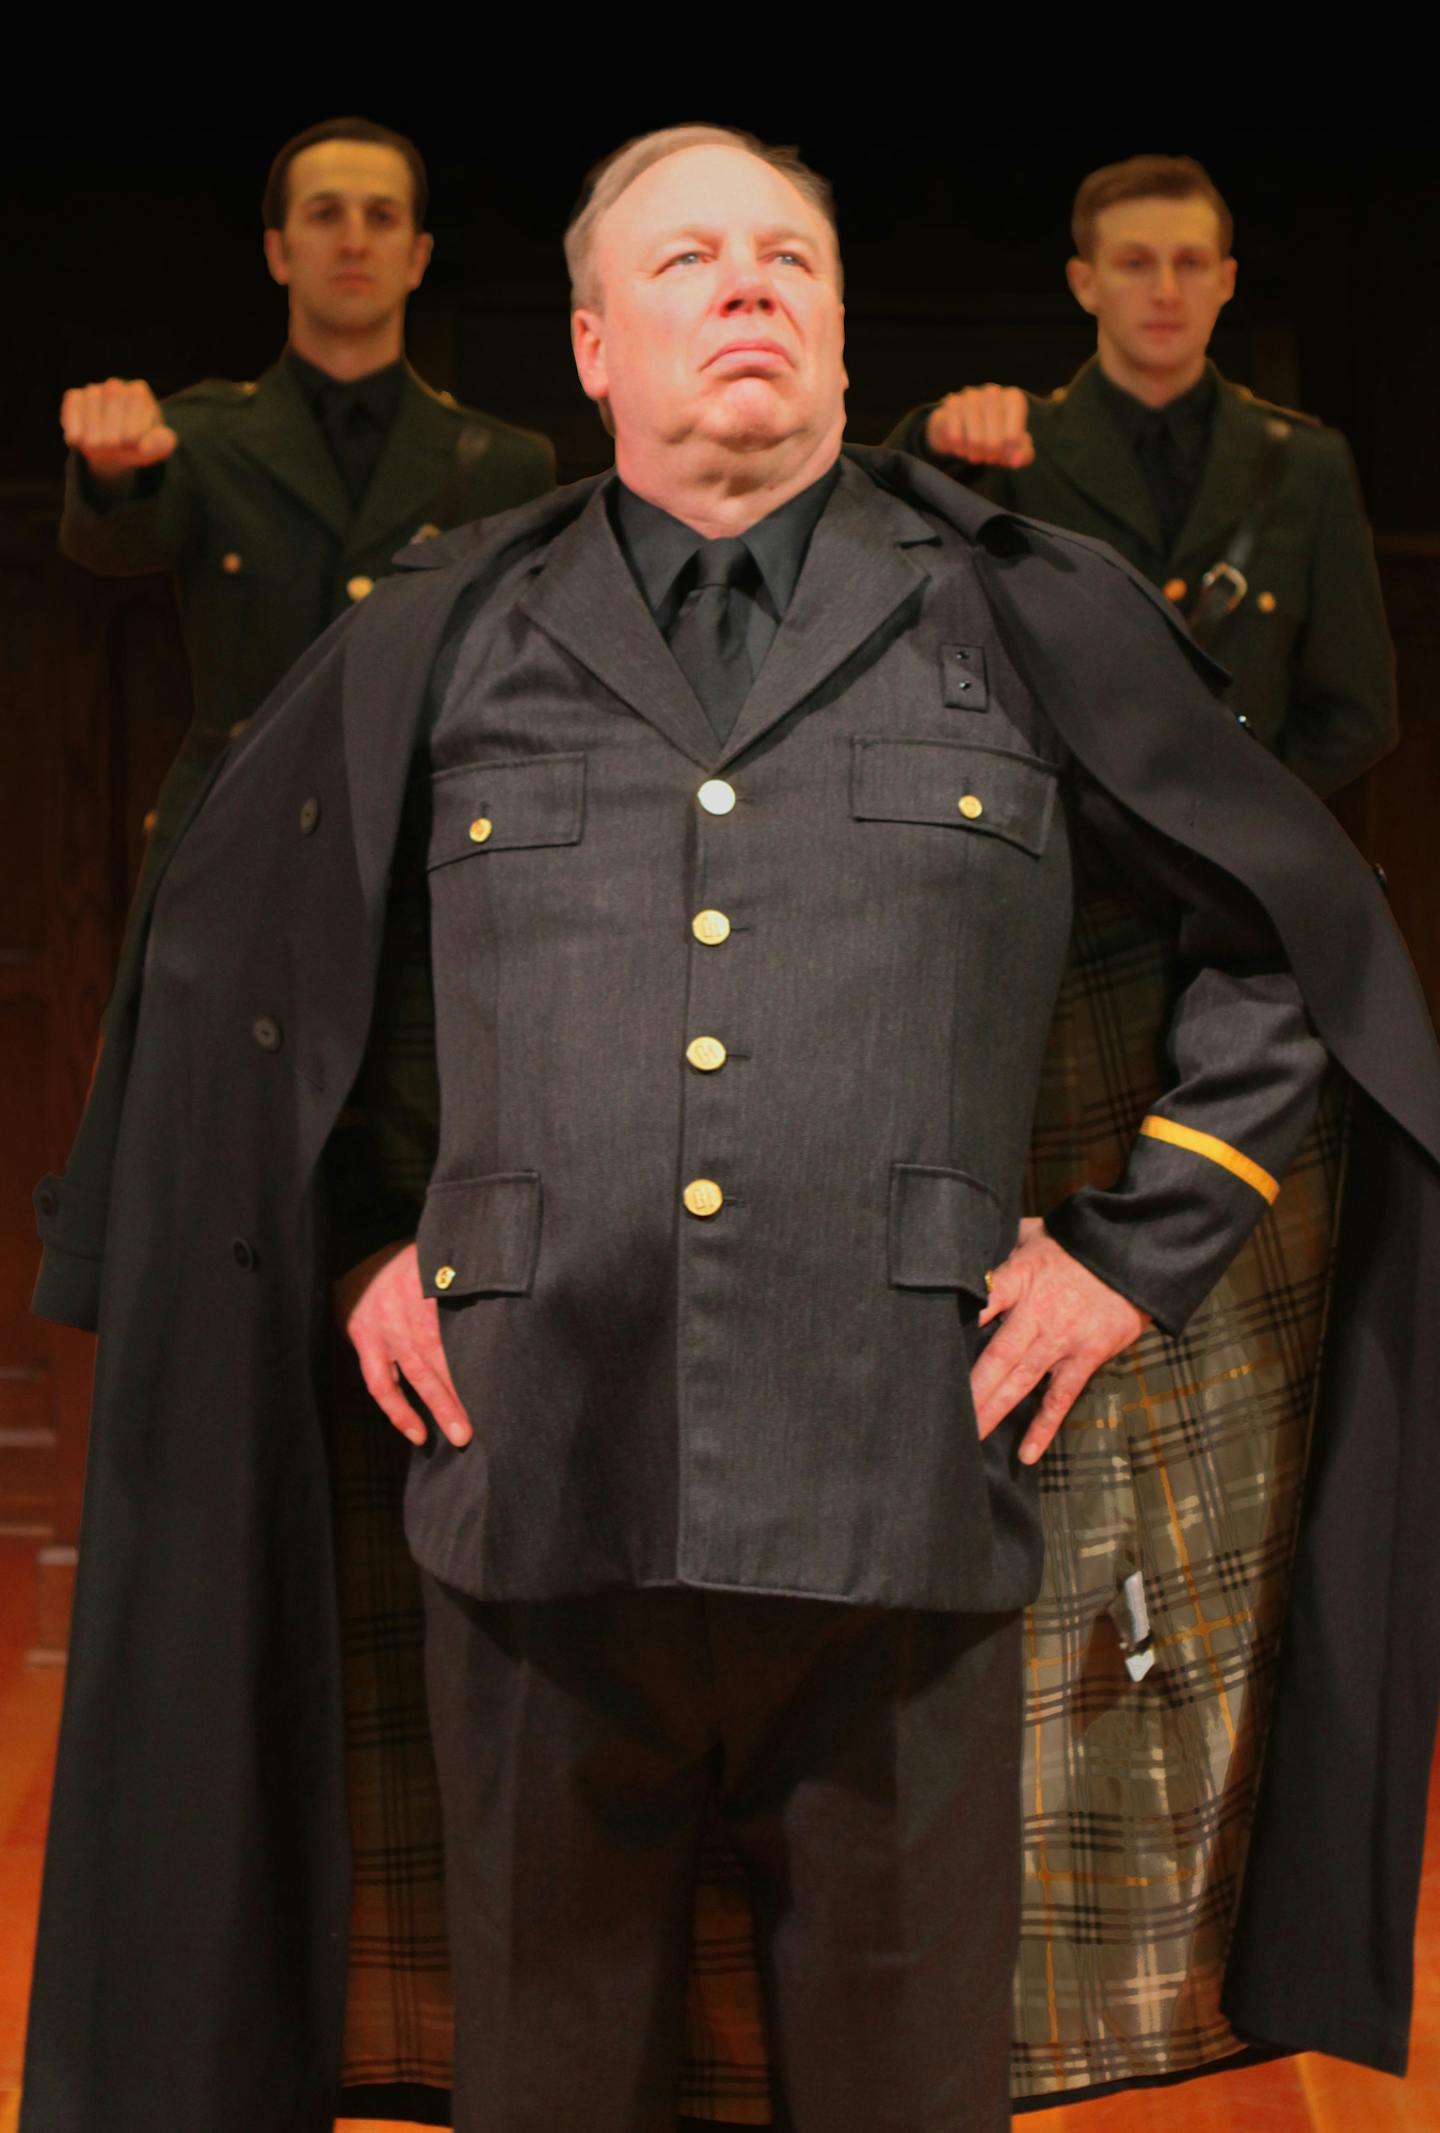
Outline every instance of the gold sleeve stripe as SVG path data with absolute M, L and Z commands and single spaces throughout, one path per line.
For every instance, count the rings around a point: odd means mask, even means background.
M 1216 1137 L 1180 1124 L 1160 1115 L 1152 1114 L 1145 1117 L 1139 1129 L 1141 1134 L 1185 1149 L 1215 1163 L 1251 1187 L 1270 1204 L 1274 1204 L 1280 1193 L 1280 1183 L 1260 1166 L 1231 1145 Z

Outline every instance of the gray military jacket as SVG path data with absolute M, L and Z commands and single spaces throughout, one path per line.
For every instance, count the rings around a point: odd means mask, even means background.
M 438 1156 L 418 1227 L 421 1273 L 477 1437 L 467 1450 L 436 1441 L 414 1464 L 407 1508 L 411 1546 L 433 1573 L 483 1597 L 518 1597 L 677 1582 L 969 1610 L 1019 1606 L 1032 1597 L 1041 1555 L 1031 1476 L 1016 1461 L 1023 1411 L 981 1445 L 968 1390 L 988 1272 L 1013 1244 L 1039 1067 L 1070 936 L 1075 866 L 1092 846 L 1189 928 L 1197 962 L 1175 1012 L 1171 1094 L 1142 1128 L 1129 1171 L 1056 1217 L 1061 1241 L 1172 1329 L 1185 1321 L 1263 1212 L 1307 1125 L 1323 1060 L 1273 938 L 1247 899 L 1139 828 L 1076 766 L 1008 656 L 964 535 L 884 489 L 848 458 L 771 651 L 721 752 L 618 551 L 600 487 L 575 520 L 462 610 L 448 637 L 429 745 L 426 843 L 441 1114 Z

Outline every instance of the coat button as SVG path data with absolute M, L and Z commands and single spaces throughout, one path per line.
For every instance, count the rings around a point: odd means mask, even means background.
M 493 823 L 491 819 L 481 816 L 471 822 L 468 834 L 471 841 L 478 845 L 486 843 L 493 833 Z
M 305 799 L 299 813 L 299 828 L 303 835 L 311 834 L 319 822 L 321 810 L 318 798 L 311 796 Z
M 226 574 L 233 575 L 239 574 L 243 569 L 243 559 L 239 552 L 231 551 L 223 555 L 221 559 L 221 568 Z
M 1256 605 L 1260 612 L 1268 615 L 1274 612 L 1277 605 L 1276 596 L 1268 590 L 1259 592 L 1256 599 Z
M 722 1041 L 712 1036 L 701 1036 L 692 1040 L 686 1047 L 686 1058 L 691 1066 L 702 1072 L 714 1072 L 725 1064 L 728 1056 L 727 1048 Z
M 724 1202 L 724 1195 L 721 1188 L 715 1181 L 708 1179 L 695 1179 L 684 1188 L 683 1198 L 685 1207 L 692 1215 L 703 1219 L 712 1217 L 719 1212 Z
M 282 1042 L 282 1031 L 277 1021 L 268 1016 L 260 1016 L 252 1023 L 252 1033 L 255 1040 L 260 1047 L 268 1052 L 275 1052 L 280 1049 Z
M 452 1286 L 456 1278 L 456 1271 L 452 1266 L 444 1265 L 436 1270 L 434 1277 L 434 1285 L 438 1290 L 445 1291 Z
M 241 1270 L 248 1271 L 254 1270 L 257 1262 L 257 1256 L 253 1247 L 247 1239 L 237 1236 L 232 1241 L 232 1255 L 235 1263 Z
M 696 939 L 705 945 L 719 945 L 727 940 L 731 931 L 731 923 L 725 913 L 708 908 L 698 913 L 692 922 L 692 931 Z
M 708 813 L 714 816 L 728 815 L 735 808 L 737 796 L 733 786 L 721 779 L 711 779 L 702 784 L 697 796 L 701 807 Z
M 414 538 L 417 542 L 430 540 L 436 538 L 440 534 L 441 528 L 433 522 L 427 522 L 418 528 Z
M 374 579 L 366 574 L 357 574 L 347 581 L 346 592 L 352 602 L 358 602 L 364 599 L 374 590 Z
M 960 813 L 968 820 L 974 820 L 980 818 L 984 812 L 983 803 L 976 795 L 968 793 L 960 797 L 957 804 Z
M 1163 589 L 1165 597 L 1171 601 L 1177 603 L 1185 598 L 1188 590 L 1187 581 L 1177 576 L 1168 580 Z

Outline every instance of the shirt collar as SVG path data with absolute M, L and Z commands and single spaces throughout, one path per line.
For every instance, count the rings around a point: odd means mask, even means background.
M 339 380 L 298 355 L 294 348 L 286 348 L 284 360 L 308 405 L 317 416 L 323 406 L 337 409 L 360 406 L 380 425 L 387 428 L 397 412 L 406 369 L 403 358 L 354 380 Z
M 1127 440 L 1134 446 L 1158 416 L 1163 416 L 1178 441 L 1200 438 L 1207 431 L 1214 412 L 1217 394 L 1217 375 L 1213 365 L 1207 362 L 1204 373 L 1193 387 L 1155 410 L 1109 378 L 1097 363 L 1097 380 L 1103 401 Z
M 639 496 L 618 479 L 613 490 L 616 532 L 652 614 L 660 613 L 677 581 L 706 538 L 679 519 Z M 811 538 L 838 479 L 839 459 L 815 482 L 749 528 L 741 535 L 761 575 L 778 617 L 785 614 L 795 589 Z

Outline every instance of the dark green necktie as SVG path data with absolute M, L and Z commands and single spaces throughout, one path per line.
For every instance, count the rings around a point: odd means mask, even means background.
M 746 643 L 747 603 L 739 589 L 753 578 L 754 568 L 746 542 L 738 537 L 703 542 L 687 572 L 691 582 L 669 635 L 669 646 L 722 743 L 727 739 L 754 680 Z

